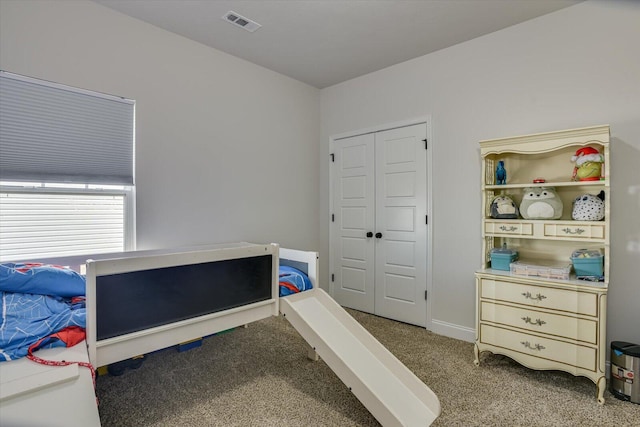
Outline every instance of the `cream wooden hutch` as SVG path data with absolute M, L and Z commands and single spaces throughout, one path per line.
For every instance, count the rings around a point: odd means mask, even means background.
M 476 320 L 475 365 L 480 365 L 480 352 L 487 351 L 505 355 L 532 369 L 559 370 L 591 379 L 597 386 L 598 403 L 604 403 L 606 338 L 606 304 L 610 259 L 610 196 L 609 126 L 600 126 L 490 140 L 480 142 L 482 165 L 482 268 L 476 272 Z M 576 279 L 573 273 L 568 280 L 513 274 L 509 271 L 490 269 L 491 249 L 504 246 L 519 251 L 519 261 L 534 265 L 571 264 L 571 252 L 580 249 L 599 249 L 604 255 L 604 281 L 594 282 Z M 490 204 L 496 195 L 509 195 L 519 207 L 524 187 L 553 185 L 563 203 L 563 216 L 555 220 L 495 219 L 490 217 Z M 593 181 L 572 181 L 573 164 L 571 160 L 577 150 L 586 146 L 596 148 L 604 157 L 602 179 Z M 576 221 L 571 219 L 572 203 L 576 197 L 585 194 L 598 194 L 602 189 L 605 194 L 605 218 L 600 221 Z M 507 184 L 497 185 L 495 177 L 496 166 L 502 159 L 507 173 Z M 538 178 L 544 178 L 545 184 L 533 184 Z

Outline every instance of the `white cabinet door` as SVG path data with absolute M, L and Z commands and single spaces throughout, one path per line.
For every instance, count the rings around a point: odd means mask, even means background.
M 427 212 L 427 159 L 425 147 L 426 125 L 421 124 L 336 140 L 333 147 L 334 161 L 331 174 L 332 186 L 333 220 L 331 228 L 331 248 L 333 296 L 340 305 L 421 326 L 426 326 L 427 314 L 426 298 L 427 232 L 426 216 Z

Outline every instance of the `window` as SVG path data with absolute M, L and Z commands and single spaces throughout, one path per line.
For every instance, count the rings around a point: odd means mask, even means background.
M 54 257 L 115 252 L 135 249 L 135 213 L 133 169 L 135 102 L 127 99 L 69 87 L 0 71 L 0 261 L 34 260 Z
M 0 191 L 0 261 L 9 260 L 33 260 L 63 256 L 117 252 L 130 249 L 133 242 L 126 240 L 133 222 L 131 209 L 127 209 L 133 196 L 131 189 L 123 187 L 119 189 L 82 189 L 56 188 L 52 186 L 33 188 L 3 185 Z

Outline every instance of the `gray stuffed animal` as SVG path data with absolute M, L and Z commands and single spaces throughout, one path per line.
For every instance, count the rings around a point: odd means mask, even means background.
M 492 201 L 490 207 L 490 215 L 492 218 L 503 219 L 518 219 L 518 208 L 511 198 L 507 196 L 500 195 L 495 197 Z
M 524 219 L 558 219 L 562 216 L 563 208 L 563 204 L 561 200 L 553 187 L 528 187 L 524 189 L 524 193 L 520 207 L 520 213 Z

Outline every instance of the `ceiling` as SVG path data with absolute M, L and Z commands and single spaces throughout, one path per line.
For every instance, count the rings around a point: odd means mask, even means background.
M 151 24 L 319 88 L 323 88 L 505 28 L 578 3 L 573 0 L 281 0 L 93 0 L 100 4 Z M 221 18 L 229 11 L 233 11 L 262 25 L 257 31 L 251 33 Z

